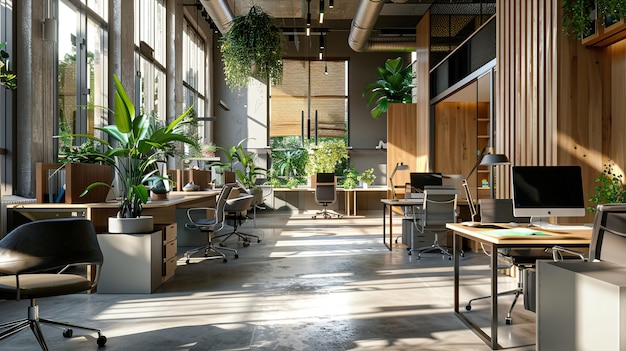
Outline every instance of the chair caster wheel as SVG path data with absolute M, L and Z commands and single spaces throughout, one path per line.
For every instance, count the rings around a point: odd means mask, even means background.
M 107 340 L 106 336 L 102 335 L 97 338 L 97 342 L 98 346 L 103 346 L 105 345 Z
M 235 254 L 234 257 L 236 259 L 238 259 L 239 258 L 238 254 Z
M 448 260 L 452 260 L 452 256 L 448 256 Z
M 412 252 L 409 248 L 408 250 L 408 255 L 411 256 L 412 254 Z
M 221 247 L 225 247 L 226 245 L 222 242 L 220 242 L 219 245 Z
M 469 304 L 465 306 L 465 308 L 467 311 L 471 311 L 472 308 L 470 304 Z
M 511 317 L 507 317 L 505 321 L 506 325 L 512 325 L 512 319 Z
M 460 255 L 460 257 L 464 257 L 464 252 L 461 252 Z
M 227 263 L 228 260 L 225 258 L 223 258 L 223 263 Z
M 245 240 L 243 243 L 243 246 L 246 247 L 250 246 L 250 242 L 249 240 Z
M 64 328 L 62 335 L 63 333 L 63 336 L 67 338 L 71 338 L 73 335 L 73 330 L 70 328 L 66 328 L 65 330 Z
M 261 241 L 261 239 L 257 239 L 257 243 L 260 243 Z
M 187 264 L 191 263 L 190 262 L 190 259 L 186 259 L 185 262 Z

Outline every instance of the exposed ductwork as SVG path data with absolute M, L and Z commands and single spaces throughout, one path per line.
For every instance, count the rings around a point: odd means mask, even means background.
M 226 0 L 201 0 L 201 2 L 204 7 L 220 32 L 224 34 L 229 30 L 233 20 L 234 16 Z
M 393 36 L 379 37 L 371 37 L 374 26 L 384 5 L 385 0 L 361 0 L 358 7 L 357 12 L 352 22 L 351 28 L 348 39 L 349 46 L 356 52 L 391 51 L 408 52 L 416 50 L 416 42 L 414 37 Z M 401 3 L 407 1 L 397 0 L 393 2 Z

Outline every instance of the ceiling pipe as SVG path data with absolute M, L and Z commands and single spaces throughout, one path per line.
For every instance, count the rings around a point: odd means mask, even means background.
M 352 22 L 351 28 L 348 39 L 349 46 L 356 52 L 372 52 L 376 51 L 381 52 L 386 51 L 409 52 L 414 51 L 417 47 L 415 37 L 397 36 L 388 36 L 371 38 L 372 33 L 375 24 L 384 5 L 385 0 L 361 0 L 357 9 L 357 12 Z M 403 3 L 403 0 L 397 0 L 393 2 Z
M 220 33 L 224 34 L 228 32 L 232 24 L 234 16 L 226 0 L 201 0 L 202 4 L 215 24 Z

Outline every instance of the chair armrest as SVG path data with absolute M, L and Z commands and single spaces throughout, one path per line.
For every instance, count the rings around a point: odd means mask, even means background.
M 560 246 L 556 246 L 552 247 L 552 252 L 554 261 L 560 261 L 564 260 L 563 253 L 566 253 L 572 255 L 577 256 L 583 261 L 587 261 L 587 259 L 584 255 L 583 253 Z
M 210 207 L 197 207 L 195 208 L 189 208 L 187 211 L 187 216 L 189 221 L 193 223 L 196 220 L 193 218 L 193 214 L 197 214 L 201 212 L 204 218 L 205 216 L 206 218 L 206 212 L 209 211 L 213 211 L 213 213 L 216 213 L 217 209 Z

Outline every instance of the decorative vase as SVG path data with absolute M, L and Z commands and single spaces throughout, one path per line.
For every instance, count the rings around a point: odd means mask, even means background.
M 146 233 L 154 231 L 154 220 L 152 216 L 143 216 L 135 218 L 126 218 L 108 217 L 108 233 L 122 233 L 126 234 L 141 233 Z

